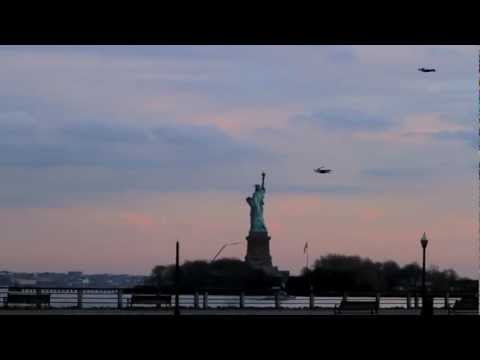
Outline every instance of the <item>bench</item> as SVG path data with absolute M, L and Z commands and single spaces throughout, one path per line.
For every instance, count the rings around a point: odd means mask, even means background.
M 50 307 L 50 294 L 28 293 L 9 292 L 4 300 L 4 304 L 6 308 L 11 304 L 23 304 L 36 305 L 39 309 L 43 303 L 49 307 Z
M 129 306 L 132 307 L 135 305 L 139 304 L 144 305 L 156 305 L 158 309 L 159 308 L 160 308 L 162 304 L 167 306 L 171 305 L 171 295 L 149 294 L 132 294 L 132 296 L 129 302 Z
M 339 306 L 335 305 L 334 314 L 337 314 L 345 312 L 367 312 L 371 314 L 378 314 L 379 304 L 375 301 L 356 301 L 342 300 Z
M 479 308 L 478 298 L 472 297 L 465 297 L 467 298 L 462 298 L 458 300 L 456 300 L 453 306 L 448 308 L 448 314 L 455 313 L 453 314 L 478 312 Z

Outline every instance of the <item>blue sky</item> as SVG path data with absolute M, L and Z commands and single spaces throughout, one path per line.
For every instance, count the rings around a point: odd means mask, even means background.
M 267 173 L 268 194 L 266 214 L 267 224 L 284 224 L 283 217 L 310 209 L 301 220 L 272 234 L 273 255 L 281 267 L 299 269 L 303 263 L 302 254 L 290 255 L 307 238 L 318 256 L 327 252 L 355 252 L 366 256 L 392 258 L 400 262 L 416 261 L 416 238 L 429 229 L 438 237 L 439 253 L 432 258 L 441 266 L 452 267 L 465 274 L 476 273 L 476 212 L 477 112 L 477 54 L 474 46 L 34 46 L 30 47 L 4 46 L 0 48 L 0 222 L 9 227 L 0 244 L 5 250 L 0 257 L 0 267 L 60 270 L 70 266 L 90 270 L 146 273 L 156 262 L 169 261 L 163 250 L 184 224 L 193 235 L 185 241 L 192 258 L 206 258 L 223 244 L 214 233 L 242 240 L 248 230 L 248 210 L 244 202 L 264 169 Z M 97 258 L 85 255 L 63 261 L 57 260 L 66 249 L 88 243 L 77 229 L 79 215 L 99 211 L 113 215 L 108 225 L 84 222 L 100 245 L 109 236 L 139 239 L 133 246 L 147 249 L 136 258 Z M 348 235 L 340 232 L 345 205 L 359 210 L 366 205 L 371 213 L 382 214 L 390 220 L 370 225 L 354 217 Z M 38 222 L 44 212 L 77 209 L 61 231 L 48 229 L 42 238 L 37 236 L 49 222 Z M 162 205 L 173 193 L 178 200 L 172 206 L 196 207 L 201 198 L 208 217 L 199 222 L 195 214 L 164 215 L 170 212 Z M 424 224 L 407 223 L 409 207 L 426 210 Z M 387 241 L 383 252 L 378 251 L 378 240 L 387 237 L 387 224 L 404 232 Z M 316 177 L 312 169 L 322 165 L 334 168 L 332 176 Z M 412 239 L 411 251 L 388 252 L 389 247 L 403 248 L 406 236 Z M 25 253 L 24 246 L 42 245 L 46 253 Z M 326 238 L 345 240 L 313 239 L 320 221 Z M 454 256 L 447 249 L 454 241 L 464 249 Z M 426 75 L 416 70 L 421 66 L 438 68 L 436 73 Z M 214 215 L 221 208 L 227 217 L 219 224 Z M 338 218 L 327 223 L 325 211 L 337 213 Z M 268 201 L 291 211 L 282 215 Z M 161 229 L 146 230 L 141 226 L 157 226 L 164 219 Z M 290 239 L 289 230 L 302 235 L 302 239 Z M 242 247 L 229 254 L 243 258 Z M 152 251 L 159 253 L 157 258 L 148 257 Z M 27 223 L 23 230 L 13 224 Z

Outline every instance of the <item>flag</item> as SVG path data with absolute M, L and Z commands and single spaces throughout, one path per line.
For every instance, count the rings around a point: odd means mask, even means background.
M 305 245 L 304 250 L 304 252 L 305 254 L 308 248 L 308 242 L 306 242 Z

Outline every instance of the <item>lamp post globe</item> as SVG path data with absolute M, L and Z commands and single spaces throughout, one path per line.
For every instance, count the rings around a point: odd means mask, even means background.
M 426 233 L 424 232 L 422 237 L 420 241 L 421 242 L 422 248 L 426 248 L 428 244 L 428 240 L 426 236 Z

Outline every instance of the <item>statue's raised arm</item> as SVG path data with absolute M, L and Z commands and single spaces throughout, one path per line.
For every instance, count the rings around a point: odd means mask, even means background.
M 264 182 L 265 180 L 265 174 L 266 176 L 265 172 L 262 172 L 262 189 L 265 190 Z

